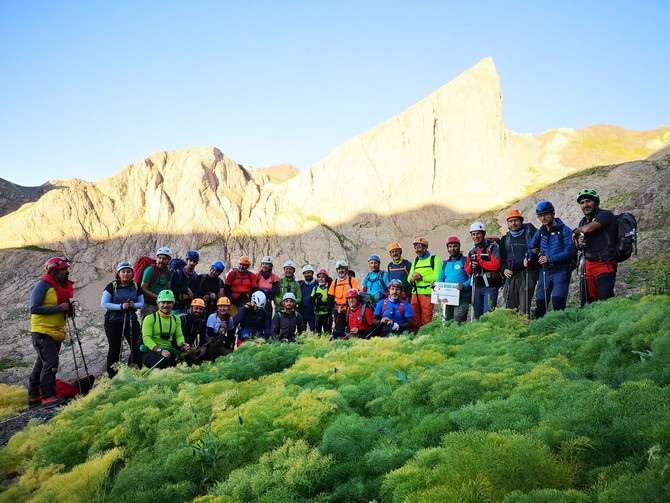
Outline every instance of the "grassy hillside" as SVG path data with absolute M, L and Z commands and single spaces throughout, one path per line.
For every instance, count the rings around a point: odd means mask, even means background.
M 632 299 L 614 299 L 581 309 L 572 308 L 531 323 L 502 308 L 482 318 L 481 322 L 458 327 L 434 322 L 417 337 L 335 342 L 309 336 L 299 344 L 244 345 L 231 356 L 201 367 L 152 372 L 146 377 L 125 368 L 113 381 L 105 381 L 88 396 L 73 403 L 46 425 L 28 427 L 0 451 L 0 472 L 9 484 L 0 495 L 1 501 L 187 501 L 212 502 L 235 501 L 503 501 L 507 502 L 670 501 L 670 296 L 649 296 Z

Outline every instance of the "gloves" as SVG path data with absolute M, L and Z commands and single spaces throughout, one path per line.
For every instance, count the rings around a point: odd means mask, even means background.
M 399 325 L 397 323 L 393 323 L 392 327 L 392 331 L 395 332 L 399 330 Z

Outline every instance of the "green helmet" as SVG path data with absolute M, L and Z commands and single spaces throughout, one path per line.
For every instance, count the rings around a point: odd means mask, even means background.
M 600 201 L 600 198 L 598 194 L 595 190 L 587 188 L 583 188 L 585 189 L 580 190 L 577 200 L 578 204 L 583 199 L 587 198 L 591 199 L 595 201 L 596 205 L 598 205 Z
M 157 298 L 157 302 L 170 302 L 174 303 L 175 301 L 174 293 L 170 290 L 163 290 L 158 294 Z

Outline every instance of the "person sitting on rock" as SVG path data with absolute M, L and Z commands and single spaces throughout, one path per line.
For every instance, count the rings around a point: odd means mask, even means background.
M 180 318 L 171 313 L 175 300 L 173 292 L 169 290 L 162 290 L 157 297 L 158 312 L 144 318 L 142 326 L 142 338 L 144 349 L 142 356 L 143 364 L 151 369 L 156 368 L 163 369 L 169 367 L 177 366 L 176 349 L 181 349 L 187 351 L 190 347 L 185 341 Z
M 399 279 L 390 280 L 388 297 L 378 302 L 375 309 L 373 321 L 373 335 L 382 335 L 406 333 L 412 331 L 414 325 L 413 312 L 410 303 L 402 299 L 403 285 Z M 382 325 L 382 333 L 377 333 L 379 325 Z
M 238 346 L 244 342 L 252 338 L 259 338 L 268 339 L 271 331 L 271 314 L 265 309 L 267 302 L 265 294 L 261 291 L 257 291 L 252 294 L 250 303 L 243 305 L 233 319 L 235 326 L 238 326 Z
M 207 352 L 207 329 L 205 313 L 205 301 L 200 298 L 196 298 L 191 301 L 189 312 L 180 316 L 184 338 L 190 347 L 185 356 L 185 361 L 190 365 L 202 363 L 205 360 Z
M 231 354 L 235 346 L 235 324 L 234 319 L 231 315 L 231 301 L 226 297 L 220 297 L 217 302 L 217 311 L 209 316 L 207 320 L 207 333 L 208 343 L 207 358 L 212 361 L 221 356 Z

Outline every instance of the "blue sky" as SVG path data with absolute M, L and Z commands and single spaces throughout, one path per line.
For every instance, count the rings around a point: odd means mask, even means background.
M 489 55 L 494 59 L 502 84 L 505 126 L 517 132 L 539 133 L 557 127 L 581 128 L 602 122 L 640 131 L 670 124 L 670 62 L 667 31 L 670 24 L 670 2 L 660 1 L 395 1 L 158 1 L 0 0 L 0 177 L 22 185 L 39 185 L 51 179 L 101 180 L 155 152 L 214 145 L 237 162 L 262 167 L 290 161 L 302 170 L 323 158 L 334 148 L 412 105 Z

